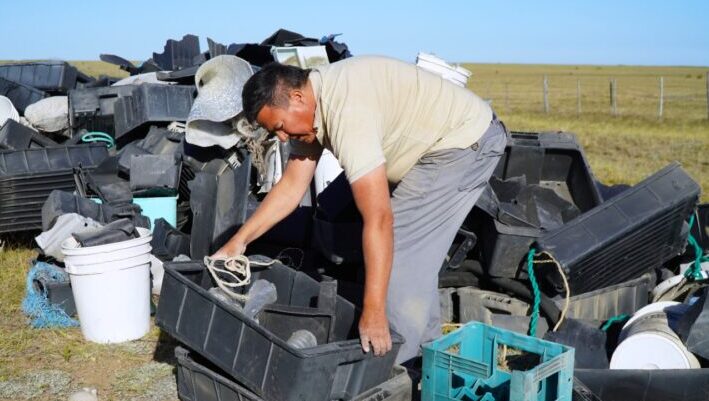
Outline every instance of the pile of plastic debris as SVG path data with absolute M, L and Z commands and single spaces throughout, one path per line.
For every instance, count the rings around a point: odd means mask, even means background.
M 317 40 L 281 29 L 262 42 L 223 45 L 208 39 L 209 49 L 202 53 L 196 35 L 167 41 L 164 50 L 137 66 L 116 55 L 101 55 L 101 60 L 113 63 L 130 73 L 129 78 L 89 77 L 63 61 L 0 64 L 0 231 L 0 235 L 31 231 L 43 253 L 28 281 L 28 310 L 36 327 L 73 325 L 77 310 L 70 280 L 66 278 L 64 245 L 69 238 L 82 249 L 136 241 L 149 228 L 152 293 L 161 295 L 156 314 L 156 324 L 187 347 L 177 349 L 179 394 L 182 399 L 260 399 L 275 400 L 306 399 L 405 400 L 411 397 L 411 381 L 402 367 L 393 366 L 393 353 L 380 359 L 361 353 L 355 330 L 364 277 L 361 244 L 362 222 L 335 157 L 326 152 L 320 160 L 311 189 L 295 212 L 249 247 L 250 269 L 207 259 L 235 233 L 282 174 L 289 146 L 269 139 L 257 151 L 233 132 L 236 112 L 213 117 L 203 107 L 210 92 L 238 85 L 265 64 L 276 61 L 306 67 L 336 62 L 351 55 L 332 35 Z M 705 316 L 709 239 L 709 206 L 698 205 L 699 187 L 676 163 L 664 168 L 637 185 L 606 187 L 597 181 L 573 133 L 514 133 L 487 189 L 459 231 L 440 273 L 441 317 L 449 325 L 480 321 L 507 332 L 528 334 L 574 348 L 576 393 L 605 400 L 690 400 L 709 391 L 709 357 L 703 340 L 709 332 L 709 317 Z M 470 73 L 423 53 L 416 64 L 463 86 Z M 233 71 L 232 82 L 212 81 L 206 71 Z

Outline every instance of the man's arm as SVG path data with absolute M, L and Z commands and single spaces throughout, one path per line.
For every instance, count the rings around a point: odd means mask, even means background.
M 393 257 L 393 215 L 391 207 L 387 177 L 384 164 L 380 166 L 355 181 L 351 185 L 355 202 L 363 218 L 364 223 L 363 234 L 363 248 L 365 267 L 365 283 L 363 311 L 359 323 L 360 338 L 364 351 L 368 352 L 371 344 L 375 354 L 380 356 L 391 350 L 392 345 L 388 321 L 386 315 L 386 303 L 389 280 Z
M 259 237 L 291 213 L 297 206 L 303 197 L 314 175 L 318 157 L 314 156 L 295 156 L 291 155 L 282 177 L 267 195 L 254 213 L 230 240 L 219 249 L 213 256 L 218 257 L 232 257 L 243 253 L 247 245 Z

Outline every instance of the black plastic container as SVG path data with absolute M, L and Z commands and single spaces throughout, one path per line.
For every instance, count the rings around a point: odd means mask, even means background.
M 42 91 L 27 85 L 0 77 L 0 95 L 5 96 L 10 99 L 16 109 L 23 115 L 26 107 L 48 96 L 48 94 Z
M 162 122 L 167 123 L 175 121 L 186 121 L 192 105 L 195 88 L 190 86 L 152 84 L 141 84 L 134 88 L 133 93 L 129 96 L 124 96 L 117 99 L 114 105 L 114 118 L 115 138 L 118 140 L 147 123 L 154 122 Z
M 51 172 L 59 170 L 71 170 L 75 167 L 94 167 L 108 156 L 107 148 L 101 144 L 88 144 L 86 145 L 60 146 L 13 151 L 0 151 L 0 179 L 16 175 Z
M 113 135 L 115 131 L 114 126 L 114 106 L 118 98 L 131 95 L 137 85 L 126 85 L 124 86 L 86 88 L 71 90 L 68 95 L 69 113 L 69 123 L 73 133 L 75 133 L 82 129 L 89 131 L 95 131 L 102 132 Z
M 48 92 L 52 92 L 56 94 L 65 94 L 76 86 L 78 74 L 78 70 L 64 61 L 52 60 L 48 61 L 15 63 L 0 65 L 0 77 Z
M 698 203 L 700 187 L 677 163 L 673 163 L 636 185 L 561 227 L 547 233 L 537 241 L 536 248 L 549 253 L 560 263 L 568 279 L 572 294 L 580 294 L 617 284 L 635 278 L 652 269 L 661 267 L 662 263 L 683 252 L 686 242 L 686 222 Z M 540 267 L 540 273 L 553 289 L 562 293 L 564 285 L 554 265 Z
M 0 129 L 0 150 L 22 150 L 32 148 L 59 146 L 56 142 L 41 134 L 31 128 L 25 126 L 13 120 L 7 119 Z
M 576 205 L 581 212 L 589 210 L 601 203 L 601 197 L 594 183 L 594 179 L 581 147 L 573 133 L 532 133 L 512 132 L 505 151 L 492 175 L 503 180 L 515 177 L 525 176 L 527 184 L 536 184 L 553 190 L 561 198 Z M 530 227 L 521 227 L 503 224 L 476 206 L 469 219 L 478 239 L 482 265 L 489 275 L 496 277 L 518 278 L 523 270 L 520 266 L 533 242 L 544 234 L 544 230 Z
M 191 353 L 186 349 L 178 346 L 175 350 L 175 354 L 177 361 L 177 383 L 178 395 L 181 401 L 259 401 L 264 400 L 229 377 L 220 370 L 198 356 Z M 355 397 L 352 401 L 411 401 L 411 381 L 404 367 L 395 366 L 389 379 L 383 383 L 365 391 Z
M 164 49 L 163 53 L 153 53 L 152 60 L 164 70 L 171 71 L 193 66 L 194 64 L 193 60 L 200 54 L 199 38 L 195 35 L 187 34 L 179 41 L 172 39 L 167 40 Z
M 265 279 L 275 284 L 278 295 L 276 303 L 268 307 L 258 315 L 260 324 L 244 315 L 241 311 L 218 299 L 207 291 L 214 286 L 211 277 L 201 262 L 173 262 L 164 264 L 165 272 L 155 323 L 175 338 L 213 363 L 263 399 L 271 401 L 294 400 L 326 401 L 336 399 L 350 400 L 363 391 L 384 382 L 389 376 L 402 339 L 398 334 L 392 332 L 393 350 L 381 358 L 362 351 L 356 328 L 358 319 L 354 305 L 339 296 L 334 296 L 334 306 L 323 307 L 323 294 L 331 294 L 332 286 L 321 283 L 302 273 L 277 263 L 265 270 L 253 271 L 251 280 Z M 288 336 L 296 330 L 321 324 L 330 311 L 334 311 L 328 330 L 330 334 L 329 342 L 310 348 L 298 349 L 286 343 Z M 285 329 L 284 321 L 291 326 Z

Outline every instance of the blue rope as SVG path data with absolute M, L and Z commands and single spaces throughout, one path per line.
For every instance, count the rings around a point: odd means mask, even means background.
M 95 131 L 93 132 L 89 132 L 81 136 L 81 142 L 87 143 L 102 142 L 106 143 L 109 149 L 115 146 L 115 141 L 109 134 L 102 132 Z
M 627 320 L 630 316 L 626 314 L 620 314 L 610 318 L 605 322 L 601 328 L 603 331 L 607 331 L 613 323 L 620 322 Z
M 690 232 L 688 236 L 688 242 L 693 248 L 695 255 L 695 259 L 692 265 L 686 270 L 684 274 L 687 279 L 692 280 L 699 280 L 703 279 L 701 264 L 704 262 L 709 261 L 709 257 L 703 255 L 703 251 L 697 240 L 693 237 L 691 233 L 691 229 L 694 223 L 695 219 L 695 214 L 692 214 L 689 220 L 689 226 Z
M 69 280 L 68 275 L 56 266 L 42 262 L 36 262 L 28 273 L 26 283 L 26 295 L 22 302 L 22 310 L 30 319 L 30 323 L 33 328 L 56 328 L 75 327 L 79 326 L 79 322 L 69 317 L 63 309 L 57 305 L 52 304 L 48 301 L 46 287 L 40 293 L 34 286 L 33 281 L 41 277 L 50 282 L 63 282 Z
M 533 337 L 536 335 L 537 322 L 539 317 L 539 313 L 541 298 L 541 293 L 534 272 L 534 261 L 535 249 L 533 248 L 528 252 L 527 259 L 527 267 L 529 279 L 532 287 L 533 295 L 533 305 L 529 327 L 529 335 Z

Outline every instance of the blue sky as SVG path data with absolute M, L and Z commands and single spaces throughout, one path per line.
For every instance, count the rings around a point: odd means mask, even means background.
M 61 58 L 71 60 L 96 60 L 100 53 L 112 53 L 134 60 L 146 60 L 155 51 L 161 51 L 166 38 L 180 38 L 187 33 L 199 35 L 205 51 L 207 36 L 222 43 L 259 42 L 280 27 L 314 37 L 330 33 L 342 33 L 341 40 L 347 43 L 354 54 L 381 54 L 412 61 L 420 50 L 431 52 L 450 61 L 501 63 L 623 64 L 638 65 L 686 65 L 709 66 L 709 0 L 665 1 L 550 1 L 540 0 L 518 1 L 380 1 L 359 0 L 347 2 L 327 1 L 189 1 L 175 0 L 168 2 L 144 0 L 96 1 L 3 0 L 3 22 L 0 26 L 0 59 Z

